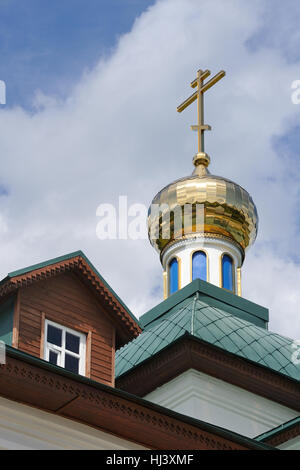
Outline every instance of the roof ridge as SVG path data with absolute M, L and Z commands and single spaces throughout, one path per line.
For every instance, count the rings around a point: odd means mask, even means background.
M 194 297 L 193 302 L 191 316 L 191 334 L 194 335 L 194 328 L 195 316 L 195 312 L 196 304 L 199 299 L 199 292 L 197 291 Z

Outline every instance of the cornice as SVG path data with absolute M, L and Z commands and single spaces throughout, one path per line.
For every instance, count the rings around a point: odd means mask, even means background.
M 247 360 L 236 356 L 195 338 L 186 335 L 160 352 L 123 375 L 116 379 L 116 386 L 131 393 L 144 396 L 185 371 L 192 368 L 227 382 L 296 410 L 300 410 L 300 393 L 299 384 L 294 380 L 272 371 L 262 366 L 254 364 Z
M 126 393 L 72 374 L 68 373 L 68 377 L 61 375 L 66 372 L 55 367 L 56 372 L 52 372 L 53 367 L 37 359 L 32 359 L 33 364 L 8 356 L 6 365 L 0 365 L 0 395 L 84 423 L 154 449 L 179 449 L 234 450 L 268 448 L 262 444 L 253 442 L 249 439 L 192 419 L 140 399 Z M 36 366 L 39 362 L 43 367 Z M 231 438 L 225 437 L 226 432 Z

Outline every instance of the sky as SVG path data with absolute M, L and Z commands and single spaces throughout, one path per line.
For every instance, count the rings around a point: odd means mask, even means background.
M 236 181 L 252 195 L 259 214 L 259 232 L 255 244 L 247 251 L 242 273 L 243 297 L 270 308 L 270 330 L 295 338 L 300 339 L 300 236 L 299 189 L 300 173 L 299 152 L 300 106 L 291 102 L 292 82 L 300 79 L 300 6 L 298 1 L 240 0 L 55 0 L 46 3 L 40 0 L 0 0 L 0 79 L 6 82 L 7 102 L 0 107 L 0 215 L 1 277 L 18 268 L 81 249 L 137 317 L 162 300 L 162 271 L 158 255 L 147 240 L 99 240 L 96 235 L 97 207 L 105 203 L 117 205 L 119 196 L 127 196 L 129 204 L 137 203 L 149 206 L 156 193 L 169 182 L 193 172 L 192 159 L 196 149 L 196 138 L 189 128 L 196 118 L 194 106 L 178 115 L 176 108 L 190 93 L 189 84 L 200 67 L 216 72 L 226 69 L 226 76 L 206 98 L 206 120 L 214 129 L 206 137 L 206 149 L 211 157 L 211 172 Z
M 101 58 L 106 57 L 112 53 L 121 35 L 127 32 L 131 29 L 135 19 L 149 6 L 155 2 L 151 0 L 53 0 L 49 1 L 37 0 L 0 0 L 0 45 L 2 80 L 8 82 L 7 99 L 10 106 L 20 105 L 28 109 L 32 108 L 32 97 L 36 90 L 41 90 L 45 93 L 53 96 L 66 98 L 69 94 L 71 89 L 79 80 L 83 73 L 95 67 Z

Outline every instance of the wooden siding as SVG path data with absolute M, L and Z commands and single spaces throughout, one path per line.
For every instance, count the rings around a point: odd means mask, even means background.
M 39 282 L 20 290 L 19 335 L 19 349 L 32 355 L 43 358 L 43 323 L 45 318 L 83 333 L 87 334 L 87 352 L 86 375 L 94 380 L 110 385 L 114 385 L 114 352 L 115 328 L 109 317 L 86 286 L 73 274 L 65 273 L 55 277 Z

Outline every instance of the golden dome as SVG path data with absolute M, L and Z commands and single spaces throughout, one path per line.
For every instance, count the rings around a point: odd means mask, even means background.
M 155 196 L 149 209 L 148 218 L 148 228 L 150 242 L 160 254 L 171 243 L 183 239 L 201 236 L 209 236 L 225 238 L 238 244 L 241 249 L 243 256 L 246 249 L 256 239 L 258 224 L 258 217 L 256 207 L 249 193 L 239 185 L 227 179 L 217 176 L 211 175 L 206 168 L 209 162 L 209 158 L 205 153 L 208 161 L 199 161 L 194 162 L 196 166 L 194 173 L 190 176 L 176 180 L 164 188 Z M 188 224 L 184 223 L 178 232 L 178 225 L 174 227 L 174 210 L 180 208 L 183 214 L 185 205 L 192 205 L 192 216 Z M 201 204 L 203 217 L 201 228 L 196 221 L 196 208 L 197 204 Z M 164 231 L 167 223 L 170 227 L 168 237 Z M 160 207 L 160 212 L 153 211 L 153 207 Z

